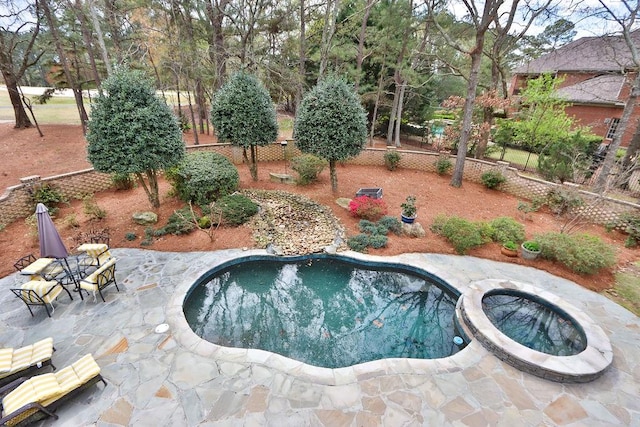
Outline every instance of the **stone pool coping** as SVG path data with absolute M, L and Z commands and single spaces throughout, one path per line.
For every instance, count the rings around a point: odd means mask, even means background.
M 189 326 L 183 313 L 183 304 L 195 282 L 211 270 L 234 259 L 256 256 L 270 256 L 281 258 L 262 250 L 249 250 L 239 252 L 227 253 L 214 263 L 185 276 L 183 281 L 178 284 L 166 310 L 167 318 L 175 340 L 198 355 L 236 363 L 254 363 L 324 385 L 343 385 L 355 383 L 359 380 L 392 374 L 404 374 L 427 375 L 436 372 L 448 372 L 469 368 L 477 362 L 478 346 L 484 345 L 498 357 L 522 370 L 544 378 L 559 381 L 585 382 L 595 379 L 611 364 L 613 355 L 610 342 L 603 330 L 582 312 L 551 293 L 520 282 L 490 279 L 468 285 L 445 279 L 450 288 L 460 293 L 461 309 L 455 311 L 463 316 L 462 326 L 469 338 L 475 338 L 464 348 L 451 356 L 438 359 L 419 359 L 391 358 L 372 361 L 347 367 L 333 369 L 314 366 L 277 354 L 262 350 L 225 347 L 207 341 L 199 337 Z M 499 288 L 512 289 L 534 294 L 561 308 L 579 322 L 587 337 L 587 348 L 578 355 L 566 357 L 552 356 L 532 350 L 512 340 L 497 330 L 483 312 L 481 306 L 482 297 L 490 290 Z M 413 263 L 405 256 L 379 257 L 348 251 L 337 255 L 362 261 L 386 264 L 400 264 L 419 268 L 443 280 L 437 272 Z
M 488 279 L 474 283 L 461 297 L 460 310 L 456 312 L 462 315 L 462 320 L 474 336 L 490 351 L 500 359 L 522 370 L 543 378 L 561 382 L 586 382 L 591 381 L 603 374 L 613 361 L 613 351 L 609 339 L 603 330 L 588 316 L 580 310 L 554 294 L 538 287 L 519 282 L 493 279 Z M 502 289 L 518 291 L 542 300 L 553 309 L 559 309 L 575 320 L 584 333 L 587 341 L 586 348 L 578 354 L 569 356 L 557 356 L 540 352 L 529 348 L 513 340 L 496 328 L 483 310 L 482 301 L 487 292 Z

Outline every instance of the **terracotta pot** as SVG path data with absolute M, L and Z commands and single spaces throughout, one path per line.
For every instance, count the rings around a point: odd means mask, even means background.
M 501 253 L 506 256 L 511 257 L 517 257 L 518 255 L 518 251 L 509 249 L 503 246 L 501 248 Z

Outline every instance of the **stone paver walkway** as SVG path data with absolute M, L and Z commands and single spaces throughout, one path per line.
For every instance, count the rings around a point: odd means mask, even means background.
M 371 258 L 415 265 L 443 278 L 461 291 L 481 279 L 503 279 L 532 284 L 565 299 L 592 318 L 607 333 L 614 351 L 613 364 L 600 378 L 585 384 L 565 384 L 548 381 L 522 372 L 500 361 L 475 340 L 452 358 L 433 360 L 386 360 L 338 370 L 315 368 L 262 351 L 228 350 L 197 340 L 186 330 L 178 305 L 190 283 L 217 263 L 247 253 L 237 250 L 190 253 L 174 253 L 132 249 L 113 249 L 113 253 L 118 259 L 117 276 L 121 291 L 110 288 L 106 291 L 106 303 L 90 299 L 69 301 L 65 294 L 58 299 L 52 319 L 38 306 L 32 319 L 23 303 L 8 290 L 26 279 L 16 273 L 1 279 L 0 346 L 18 347 L 52 335 L 57 350 L 51 359 L 59 369 L 86 353 L 93 353 L 109 386 L 96 385 L 60 408 L 55 425 L 140 426 L 419 426 L 423 425 L 516 426 L 565 425 L 574 426 L 640 425 L 640 318 L 605 298 L 566 280 L 532 268 L 468 257 L 427 254 L 409 254 L 388 258 Z M 156 333 L 156 326 L 165 322 L 171 326 L 167 332 Z M 40 425 L 54 425 L 50 419 Z

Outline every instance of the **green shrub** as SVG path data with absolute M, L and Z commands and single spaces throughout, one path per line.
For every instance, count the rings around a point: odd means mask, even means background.
M 375 235 L 380 234 L 385 235 L 388 233 L 388 229 L 383 225 L 378 224 L 380 223 L 375 223 L 368 220 L 362 219 L 359 223 L 359 228 L 361 233 L 365 233 Z
M 207 215 L 200 217 L 197 221 L 199 229 L 200 228 L 207 228 L 211 227 L 212 223 L 211 218 L 208 216 Z
M 116 172 L 111 174 L 111 180 L 116 190 L 128 190 L 134 188 L 135 184 L 134 176 L 128 173 L 122 173 Z
M 584 201 L 580 195 L 575 191 L 566 190 L 562 188 L 552 188 L 546 193 L 545 202 L 551 211 L 557 215 L 562 215 L 568 213 L 573 209 L 577 208 L 584 205 Z
M 523 241 L 522 245 L 524 248 L 530 251 L 534 251 L 535 252 L 540 251 L 540 245 L 537 241 L 531 240 L 529 240 L 524 242 Z
M 397 217 L 389 216 L 384 216 L 377 222 L 378 226 L 386 228 L 387 232 L 390 231 L 397 235 L 400 235 L 402 231 L 402 225 L 400 221 L 399 221 Z M 383 233 L 386 234 L 388 233 Z
M 440 156 L 435 162 L 435 165 L 436 171 L 439 175 L 443 175 L 448 173 L 453 166 L 453 164 L 449 158 L 448 157 L 444 157 Z
M 364 234 L 359 234 L 348 239 L 347 244 L 349 247 L 351 249 L 358 252 L 366 252 L 366 250 L 369 245 L 370 235 L 362 233 Z
M 34 207 L 39 203 L 43 204 L 48 208 L 50 215 L 54 216 L 56 214 L 61 203 L 68 203 L 68 199 L 64 195 L 58 187 L 45 183 L 38 185 L 31 189 L 31 196 Z
M 128 241 L 132 241 L 136 239 L 137 237 L 137 235 L 133 232 L 128 232 L 126 233 L 125 234 L 125 239 Z
M 481 175 L 481 180 L 485 187 L 490 189 L 494 189 L 502 183 L 506 181 L 506 178 L 499 171 L 491 170 L 486 172 Z
M 636 212 L 625 212 L 620 215 L 618 221 L 619 225 L 628 236 L 625 242 L 625 247 L 633 247 L 637 246 L 640 242 L 640 213 Z
M 513 251 L 517 251 L 518 247 L 518 246 L 515 242 L 511 241 L 507 241 L 502 243 L 503 247 L 509 250 Z
M 306 185 L 316 181 L 319 175 L 329 163 L 326 160 L 311 154 L 305 154 L 291 159 L 291 168 L 298 173 L 299 177 L 296 181 L 299 185 Z
M 350 201 L 349 205 L 349 209 L 352 215 L 364 219 L 372 221 L 376 221 L 386 215 L 388 210 L 385 202 L 381 199 L 376 199 L 366 196 L 358 196 Z
M 91 219 L 100 220 L 106 218 L 107 214 L 106 210 L 98 206 L 96 202 L 93 194 L 89 194 L 84 196 L 82 200 L 83 208 L 83 212 Z
M 192 202 L 200 206 L 205 206 L 221 197 L 235 192 L 239 184 L 239 174 L 237 168 L 223 155 L 213 152 L 195 152 L 189 154 L 175 167 L 167 170 L 166 176 L 173 186 L 177 196 L 184 202 Z
M 448 239 L 458 254 L 464 254 L 470 249 L 485 243 L 489 240 L 484 234 L 482 225 L 477 224 L 462 218 L 453 216 L 447 217 L 443 215 L 439 215 L 434 220 L 430 230 L 435 233 L 441 235 Z
M 384 162 L 386 167 L 389 171 L 393 171 L 396 170 L 401 159 L 401 155 L 396 151 L 398 150 L 387 150 L 384 155 Z
M 190 233 L 195 227 L 193 216 L 190 207 L 185 207 L 175 211 L 170 217 L 169 217 L 165 226 L 153 232 L 155 236 L 160 236 L 168 234 L 178 235 Z M 147 231 L 145 230 L 145 235 Z
M 216 202 L 211 213 L 217 215 L 219 214 L 224 224 L 228 224 L 234 226 L 240 225 L 246 222 L 254 215 L 258 212 L 259 206 L 249 198 L 239 193 L 235 193 L 221 198 Z
M 75 213 L 72 213 L 67 215 L 63 218 L 63 222 L 67 227 L 72 228 L 76 228 L 80 227 L 80 224 Z
M 535 235 L 535 240 L 539 243 L 541 252 L 540 256 L 547 259 L 558 261 L 573 271 L 580 274 L 592 274 L 603 268 L 607 268 L 615 265 L 615 254 L 614 249 L 599 238 L 588 234 L 571 234 L 552 232 Z
M 378 248 L 386 247 L 388 239 L 386 235 L 380 234 L 374 234 L 369 237 L 369 246 L 370 246 L 375 249 L 380 249 Z
M 490 236 L 492 240 L 501 243 L 511 241 L 519 244 L 525 240 L 525 231 L 524 226 L 513 218 L 509 217 L 498 217 L 489 222 L 490 230 Z

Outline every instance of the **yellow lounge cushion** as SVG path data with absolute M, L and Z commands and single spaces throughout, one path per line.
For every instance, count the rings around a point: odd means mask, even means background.
M 55 372 L 54 374 L 62 390 L 62 393 L 65 394 L 78 387 L 82 384 L 75 371 L 72 366 L 68 366 L 64 368 Z
M 41 362 L 51 359 L 53 352 L 53 338 L 49 337 L 37 342 L 33 344 L 33 351 L 31 359 L 31 364 L 34 365 Z
M 33 345 L 28 345 L 14 350 L 12 360 L 12 364 L 11 371 L 15 372 L 28 367 L 31 366 L 31 357 L 33 353 Z
M 28 266 L 21 270 L 21 274 L 37 275 L 56 259 L 52 258 L 38 258 L 37 260 L 30 264 Z
M 12 363 L 13 353 L 13 348 L 4 348 L 0 350 L 0 374 L 10 372 Z
M 91 354 L 89 353 L 71 365 L 81 383 L 83 384 L 100 374 L 100 367 L 95 361 Z
M 37 401 L 37 395 L 34 389 L 31 381 L 27 380 L 3 398 L 2 402 L 3 408 L 3 416 L 13 413 L 25 405 Z
M 55 396 L 60 396 L 62 393 L 62 389 L 58 382 L 56 377 L 54 373 L 49 373 L 45 374 L 39 375 L 33 377 L 27 380 L 32 382 L 33 388 L 37 397 L 38 402 L 42 402 Z

